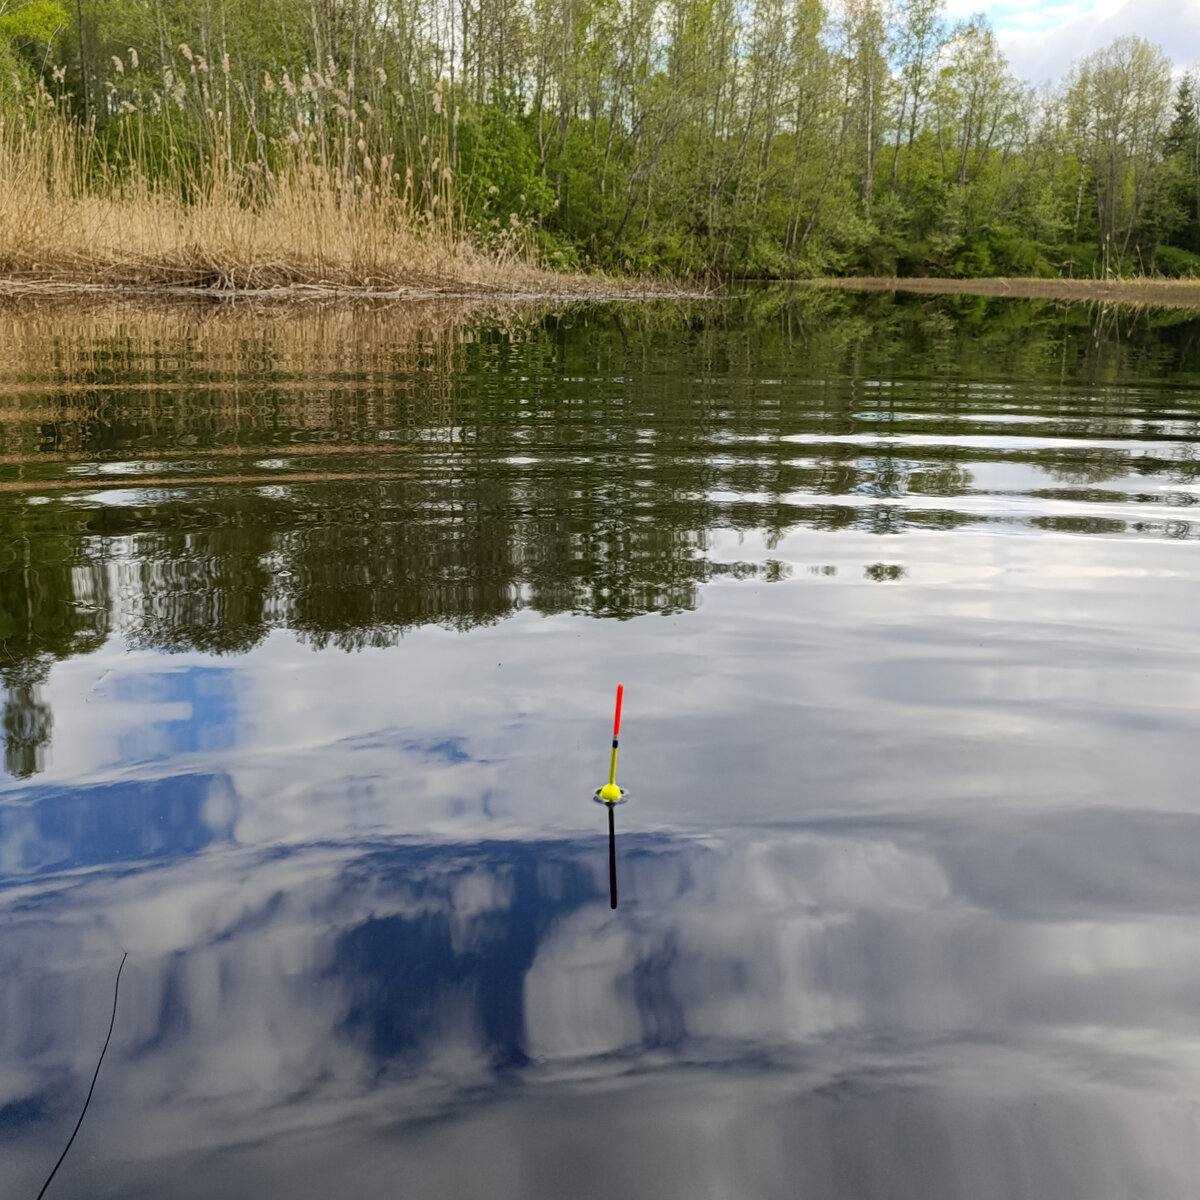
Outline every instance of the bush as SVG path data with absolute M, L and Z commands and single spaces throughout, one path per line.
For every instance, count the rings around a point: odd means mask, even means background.
M 1174 246 L 1158 246 L 1155 251 L 1153 266 L 1157 273 L 1173 278 L 1194 278 L 1200 276 L 1200 254 Z
M 1008 276 L 1023 277 L 1046 277 L 1055 275 L 1054 266 L 1047 260 L 1043 247 L 1036 242 L 1025 237 L 1016 229 L 1001 226 L 989 229 L 969 239 L 951 261 L 951 273 L 964 277 Z

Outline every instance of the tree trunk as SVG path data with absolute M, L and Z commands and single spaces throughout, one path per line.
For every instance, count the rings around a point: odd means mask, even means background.
M 87 65 L 86 61 L 83 22 L 83 7 L 82 0 L 77 0 L 78 43 L 79 47 L 81 84 L 84 108 L 85 125 L 90 124 L 91 117 Z

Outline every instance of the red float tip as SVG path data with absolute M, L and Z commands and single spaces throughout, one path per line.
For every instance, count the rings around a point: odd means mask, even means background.
M 623 695 L 623 685 L 618 685 L 616 696 L 616 700 L 613 735 L 614 739 L 618 737 L 619 733 Z

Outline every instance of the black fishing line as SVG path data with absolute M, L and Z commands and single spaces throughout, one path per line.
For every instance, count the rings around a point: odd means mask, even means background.
M 91 1101 L 101 1067 L 111 1039 L 116 1017 L 120 977 L 129 953 L 125 952 L 120 963 L 115 981 L 112 1011 L 108 1032 L 81 1112 L 75 1127 L 65 1147 L 38 1194 L 36 1200 L 42 1200 L 52 1180 L 65 1159 L 79 1131 Z
M 615 821 L 614 817 L 615 805 L 608 803 L 609 854 L 610 907 L 614 910 L 618 907 L 617 872 L 615 837 Z

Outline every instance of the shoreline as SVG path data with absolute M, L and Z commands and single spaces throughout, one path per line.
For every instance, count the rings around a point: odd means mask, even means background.
M 1046 299 L 1085 303 L 1092 302 L 1142 305 L 1169 308 L 1200 308 L 1200 280 L 1143 279 L 1131 280 L 1065 279 L 991 277 L 974 279 L 945 279 L 930 277 L 838 277 L 796 282 L 845 290 L 881 292 L 886 291 L 934 295 L 968 295 L 1021 299 Z
M 436 302 L 492 302 L 515 303 L 550 302 L 575 303 L 617 301 L 703 300 L 716 298 L 713 292 L 647 283 L 638 285 L 577 276 L 564 276 L 562 288 L 547 280 L 547 286 L 506 288 L 484 284 L 466 284 L 456 280 L 439 287 L 424 286 L 377 288 L 351 285 L 298 283 L 272 287 L 238 288 L 157 284 L 95 283 L 69 280 L 0 278 L 0 302 L 35 299 L 90 299 L 122 301 L 178 300 L 228 302 L 241 300 L 300 305 L 309 302 L 350 301 L 431 303 Z
M 424 282 L 410 286 L 373 287 L 369 285 L 300 282 L 260 287 L 230 287 L 160 283 L 98 282 L 65 278 L 0 276 L 0 304 L 11 301 L 91 299 L 99 301 L 194 301 L 224 303 L 246 301 L 296 307 L 316 302 L 450 303 L 590 303 L 666 301 L 710 301 L 741 296 L 754 287 L 739 286 L 733 291 L 689 287 L 655 280 L 631 281 L 542 270 L 533 287 L 528 275 L 515 287 L 450 279 L 441 285 Z M 963 295 L 1019 299 L 1046 299 L 1072 303 L 1107 303 L 1200 310 L 1200 280 L 1139 279 L 1135 280 L 1054 279 L 994 277 L 970 279 L 945 279 L 933 277 L 819 277 L 810 279 L 763 281 L 761 288 L 794 287 L 926 295 Z

